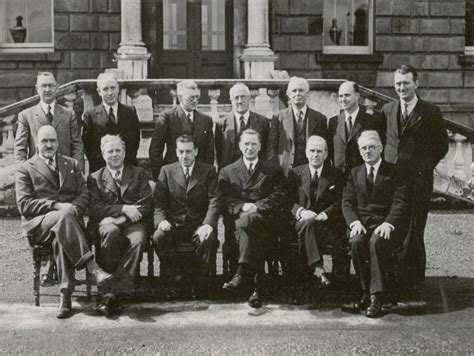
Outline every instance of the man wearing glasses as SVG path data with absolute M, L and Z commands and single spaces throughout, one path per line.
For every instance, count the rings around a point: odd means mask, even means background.
M 213 123 L 212 118 L 196 110 L 200 96 L 200 92 L 196 83 L 190 80 L 186 80 L 177 83 L 177 93 L 180 105 L 171 109 L 163 111 L 158 117 L 150 144 L 149 153 L 151 168 L 154 180 L 157 181 L 162 166 L 177 161 L 176 148 L 176 139 L 183 134 L 187 134 L 193 137 L 198 151 L 197 156 L 197 160 L 210 164 L 214 164 L 214 144 Z M 166 153 L 163 155 L 165 148 L 166 143 Z
M 383 148 L 378 132 L 370 130 L 362 132 L 358 140 L 359 151 L 365 163 L 352 169 L 347 178 L 346 185 L 343 192 L 342 206 L 343 214 L 350 231 L 349 239 L 354 268 L 359 278 L 362 291 L 362 298 L 354 303 L 353 307 L 358 310 L 363 310 L 367 308 L 366 315 L 373 318 L 381 316 L 382 310 L 382 299 L 389 289 L 386 277 L 392 254 L 402 243 L 404 235 L 402 229 L 406 220 L 408 203 L 407 199 L 408 195 L 407 186 L 400 177 L 395 165 L 383 161 L 381 157 Z

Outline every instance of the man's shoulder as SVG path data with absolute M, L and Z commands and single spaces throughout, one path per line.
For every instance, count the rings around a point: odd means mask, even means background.
M 290 171 L 291 171 L 295 174 L 299 176 L 301 176 L 306 169 L 308 169 L 308 164 L 303 164 L 298 166 L 297 166 L 291 169 Z
M 37 103 L 37 104 L 31 107 L 25 109 L 21 111 L 20 110 L 19 117 L 24 117 L 28 118 L 28 119 L 32 117 L 35 111 L 36 112 L 40 107 L 40 103 Z
M 313 118 L 319 120 L 327 120 L 326 116 L 322 113 L 316 110 L 311 108 L 312 107 L 307 106 L 307 112 L 306 116 L 309 118 Z
M 103 173 L 106 168 L 107 167 L 102 167 L 97 170 L 91 173 L 90 173 L 89 177 L 93 178 L 95 180 L 99 180 Z
M 256 119 L 260 121 L 268 122 L 268 118 L 265 116 L 260 114 L 253 111 L 249 111 L 250 116 L 248 117 Z
M 273 116 L 274 117 L 279 118 L 277 119 L 281 120 L 287 117 L 291 117 L 291 107 L 287 107 L 287 108 L 280 110 L 274 113 Z
M 202 170 L 206 172 L 213 171 L 215 172 L 215 169 L 213 165 L 200 161 L 195 160 L 195 166 Z
M 125 104 L 122 104 L 121 102 L 118 102 L 118 110 L 122 110 L 123 111 L 133 113 L 136 111 L 134 106 L 129 105 Z
M 211 116 L 208 115 L 200 111 L 196 110 L 195 111 L 195 115 L 198 116 L 199 116 L 204 119 L 208 121 L 211 121 L 212 123 L 212 119 Z

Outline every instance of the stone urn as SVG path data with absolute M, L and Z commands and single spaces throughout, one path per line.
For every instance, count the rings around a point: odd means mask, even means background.
M 23 17 L 21 16 L 17 16 L 16 19 L 17 23 L 15 27 L 9 29 L 10 32 L 13 39 L 15 43 L 24 43 L 26 36 L 27 30 L 22 24 Z
M 339 45 L 340 43 L 340 39 L 342 32 L 343 31 L 339 29 L 337 25 L 337 20 L 335 19 L 332 20 L 332 25 L 328 32 L 331 40 L 334 43 L 332 44 Z

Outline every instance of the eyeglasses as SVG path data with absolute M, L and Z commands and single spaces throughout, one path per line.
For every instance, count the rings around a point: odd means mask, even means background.
M 377 148 L 381 146 L 379 145 L 368 145 L 360 147 L 359 146 L 359 150 L 362 151 L 373 151 Z

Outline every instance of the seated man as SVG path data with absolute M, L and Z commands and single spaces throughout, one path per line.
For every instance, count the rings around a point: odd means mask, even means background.
M 246 129 L 240 136 L 239 147 L 242 153 L 242 158 L 222 169 L 219 176 L 219 186 L 224 199 L 225 208 L 227 212 L 235 221 L 235 237 L 239 246 L 239 255 L 237 272 L 230 282 L 224 284 L 223 288 L 233 292 L 239 290 L 250 282 L 260 270 L 263 260 L 262 251 L 265 246 L 270 243 L 272 225 L 277 214 L 284 204 L 285 200 L 285 188 L 286 180 L 280 167 L 274 166 L 271 162 L 259 160 L 258 156 L 261 146 L 259 133 L 252 129 Z M 249 305 L 253 307 L 260 307 L 262 303 L 257 288 L 249 299 Z
M 331 284 L 324 273 L 322 247 L 331 243 L 338 253 L 341 249 L 339 240 L 341 235 L 339 227 L 344 225 L 340 207 L 344 180 L 341 172 L 331 166 L 330 162 L 326 160 L 328 153 L 328 148 L 325 139 L 319 136 L 310 136 L 307 141 L 305 153 L 309 163 L 297 167 L 290 171 L 289 176 L 291 191 L 290 199 L 292 204 L 291 212 L 296 221 L 295 227 L 298 237 L 299 253 L 304 256 L 309 267 L 320 280 L 322 287 Z M 338 255 L 334 255 L 333 263 L 335 266 Z
M 207 284 L 211 266 L 215 260 L 216 251 L 219 244 L 217 238 L 217 223 L 219 215 L 219 205 L 220 198 L 217 183 L 217 175 L 213 166 L 196 160 L 198 149 L 192 136 L 185 134 L 176 138 L 176 154 L 179 161 L 162 167 L 159 174 L 154 194 L 155 204 L 154 217 L 155 231 L 153 237 L 154 248 L 160 257 L 162 251 L 175 247 L 182 242 L 189 242 L 193 244 L 199 260 L 198 272 L 195 276 L 195 284 L 192 289 L 195 297 L 202 296 L 207 293 Z
M 79 270 L 86 267 L 98 286 L 104 283 L 112 276 L 98 267 L 88 246 L 84 232 L 82 219 L 88 203 L 88 193 L 79 164 L 76 160 L 57 154 L 58 144 L 57 133 L 51 125 L 45 125 L 38 129 L 37 138 L 37 154 L 28 160 L 18 169 L 16 177 L 16 195 L 18 208 L 22 216 L 22 227 L 25 231 L 32 245 L 52 244 L 60 282 L 60 303 L 57 318 L 66 318 L 72 315 L 71 297 L 74 287 L 72 268 Z
M 125 156 L 125 143 L 119 136 L 111 135 L 104 135 L 101 140 L 101 150 L 106 166 L 91 174 L 87 181 L 90 197 L 90 218 L 89 229 L 98 237 L 100 245 L 97 252 L 97 261 L 102 268 L 108 272 L 113 274 L 113 278 L 101 290 L 103 297 L 96 306 L 97 310 L 106 316 L 108 316 L 121 311 L 122 307 L 118 301 L 117 296 L 119 292 L 133 289 L 134 283 L 139 275 L 141 257 L 147 241 L 147 225 L 151 225 L 152 203 L 151 189 L 146 171 L 140 167 L 124 164 Z
M 362 299 L 353 305 L 358 309 L 364 309 L 368 306 L 366 313 L 367 317 L 377 317 L 381 315 L 381 297 L 387 290 L 387 283 L 385 279 L 392 253 L 401 244 L 403 236 L 400 232 L 403 227 L 407 212 L 407 187 L 396 170 L 395 166 L 382 160 L 381 155 L 383 149 L 379 134 L 375 131 L 363 131 L 358 140 L 358 145 L 364 164 L 353 168 L 347 178 L 346 185 L 343 192 L 342 209 L 344 217 L 350 230 L 350 244 L 354 268 L 359 278 L 363 293 Z M 370 274 L 366 264 L 366 260 L 370 260 Z M 368 297 L 370 292 L 370 301 Z

